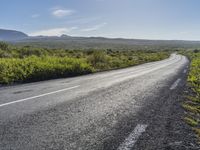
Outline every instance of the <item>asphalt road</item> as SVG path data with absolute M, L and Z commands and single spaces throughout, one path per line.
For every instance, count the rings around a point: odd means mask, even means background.
M 180 100 L 181 90 L 185 83 L 185 78 L 187 73 L 188 61 L 186 57 L 180 55 L 172 54 L 170 58 L 165 60 L 141 65 L 124 69 L 110 71 L 72 78 L 52 80 L 0 88 L 0 149 L 3 150 L 76 150 L 115 149 L 121 150 L 138 149 L 165 149 L 172 147 L 182 146 L 181 143 L 182 131 L 180 136 L 174 135 L 179 129 L 176 130 L 178 118 L 180 118 L 176 112 L 179 108 L 178 104 Z M 175 121 L 175 126 L 172 125 Z

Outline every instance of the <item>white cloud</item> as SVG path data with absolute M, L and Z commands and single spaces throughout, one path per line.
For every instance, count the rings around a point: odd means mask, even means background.
M 46 36 L 61 36 L 62 34 L 66 34 L 73 30 L 75 30 L 79 28 L 77 27 L 72 27 L 68 28 L 55 28 L 44 30 L 37 31 L 29 34 L 32 36 L 37 36 L 41 35 Z
M 57 9 L 59 8 L 55 9 L 52 11 L 52 15 L 57 18 L 61 18 L 71 15 L 75 12 L 74 10 L 66 9 Z
M 39 14 L 34 14 L 30 17 L 35 18 L 41 17 L 40 16 Z
M 87 32 L 94 31 L 98 30 L 108 24 L 106 23 L 100 23 L 102 24 L 95 25 L 95 26 L 83 29 L 81 31 Z

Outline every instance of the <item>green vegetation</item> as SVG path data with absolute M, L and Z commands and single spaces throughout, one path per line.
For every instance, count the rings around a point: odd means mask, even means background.
M 198 121 L 191 117 L 185 117 L 185 121 L 190 125 L 194 127 L 198 125 Z
M 186 54 L 189 58 L 191 60 L 190 71 L 188 77 L 189 86 L 190 86 L 192 92 L 187 96 L 187 100 L 183 105 L 183 106 L 187 111 L 188 109 L 188 114 L 186 118 L 185 119 L 188 124 L 192 126 L 194 130 L 197 134 L 200 139 L 200 136 L 200 99 L 200 51 L 198 50 L 194 50 L 193 52 L 189 51 Z
M 90 73 L 93 72 L 93 68 L 83 59 L 68 58 L 66 57 L 62 58 L 56 57 L 51 57 L 45 56 L 47 57 L 40 57 L 33 56 L 22 59 L 18 58 L 2 58 L 0 61 L 0 71 L 1 69 L 0 78 L 0 82 L 3 83 L 12 83 L 16 81 L 31 81 L 44 80 L 48 79 L 61 77 L 72 76 Z
M 125 51 L 103 50 L 72 50 L 56 49 L 36 48 L 28 46 L 20 47 L 12 46 L 2 42 L 0 42 L 0 84 L 10 84 L 16 82 L 27 82 L 43 80 L 57 78 L 73 76 L 86 74 L 100 71 L 121 68 L 141 64 L 147 62 L 153 61 L 157 61 L 169 57 L 169 52 L 141 51 Z

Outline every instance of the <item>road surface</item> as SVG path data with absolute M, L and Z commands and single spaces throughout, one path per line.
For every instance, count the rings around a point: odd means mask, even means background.
M 188 61 L 186 57 L 180 55 L 172 54 L 170 58 L 160 61 L 145 64 L 123 69 L 104 72 L 72 78 L 52 80 L 0 88 L 0 150 L 60 150 L 111 149 L 121 150 L 142 149 L 164 149 L 170 146 L 177 146 L 176 139 L 169 138 L 170 132 L 174 133 L 171 129 L 170 125 L 166 126 L 170 121 L 170 116 L 176 108 L 171 107 L 176 103 L 180 96 L 181 87 L 184 86 L 187 71 Z

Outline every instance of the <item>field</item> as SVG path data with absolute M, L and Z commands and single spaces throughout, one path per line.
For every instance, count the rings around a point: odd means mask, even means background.
M 160 51 L 162 52 L 148 50 L 143 51 L 129 50 L 119 51 L 110 49 L 106 50 L 74 50 L 56 49 L 38 48 L 27 46 L 22 47 L 18 47 L 1 42 L 0 45 L 0 84 L 7 84 L 37 81 L 59 78 L 81 75 L 101 71 L 122 68 L 136 65 L 148 62 L 161 60 L 169 57 L 169 52 Z
M 199 51 L 195 51 L 193 52 L 188 52 L 187 54 L 191 61 L 190 70 L 188 77 L 189 86 L 191 90 L 191 91 L 190 95 L 187 96 L 187 101 L 183 104 L 184 108 L 188 111 L 187 116 L 185 119 L 188 124 L 192 126 L 194 130 L 197 134 L 200 139 L 200 117 L 199 119 L 200 113 L 200 53 Z

